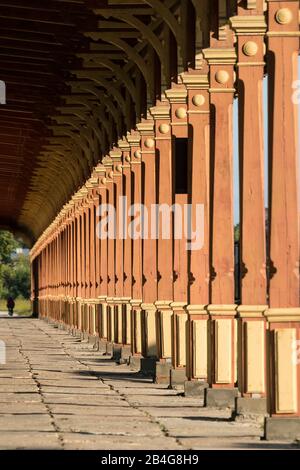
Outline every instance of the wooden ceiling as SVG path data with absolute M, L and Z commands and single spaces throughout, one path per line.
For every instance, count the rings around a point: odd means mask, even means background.
M 210 5 L 219 2 L 204 0 L 105 0 L 0 0 L 0 80 L 6 83 L 6 104 L 0 104 L 0 226 L 24 232 L 34 241 L 49 224 L 73 193 L 85 182 L 93 168 L 105 155 L 113 145 L 145 115 L 148 106 L 154 103 L 164 89 L 177 79 L 179 73 L 190 66 L 194 66 L 197 49 L 207 38 L 204 20 L 202 34 L 196 34 L 196 17 L 200 14 L 207 15 Z

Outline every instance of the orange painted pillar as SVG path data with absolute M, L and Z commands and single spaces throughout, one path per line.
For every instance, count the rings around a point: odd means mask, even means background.
M 187 91 L 184 85 L 179 85 L 175 85 L 169 90 L 165 91 L 171 107 L 171 121 L 173 162 L 174 198 L 175 207 L 174 214 L 174 230 L 172 239 L 174 244 L 173 265 L 173 302 L 171 306 L 173 314 L 172 317 L 172 364 L 175 369 L 180 369 L 177 373 L 178 377 L 176 380 L 182 382 L 186 379 L 186 374 L 187 326 L 187 317 L 186 307 L 188 303 L 188 249 L 187 244 L 188 240 L 184 233 L 185 215 L 185 210 L 188 203 L 188 174 L 185 175 L 186 179 L 186 188 L 177 188 L 176 181 L 181 170 L 176 159 L 180 158 L 188 160 L 188 155 L 176 155 L 179 147 L 177 139 L 188 139 Z M 171 384 L 175 383 L 175 378 L 172 374 Z M 178 229 L 181 233 L 177 236 Z M 179 371 L 182 375 L 178 375 Z
M 156 158 L 158 161 L 158 186 L 157 190 L 158 198 L 158 220 L 157 235 L 158 239 L 157 246 L 157 301 L 154 303 L 157 309 L 158 331 L 158 358 L 171 364 L 172 352 L 172 317 L 173 315 L 171 305 L 173 301 L 173 215 L 172 211 L 173 201 L 173 170 L 172 147 L 170 108 L 168 100 L 163 102 L 158 102 L 156 106 L 149 110 L 154 119 L 155 127 Z
M 266 254 L 266 237 L 264 191 L 263 95 L 264 59 L 264 38 L 266 30 L 266 24 L 264 16 L 263 1 L 259 0 L 256 4 L 256 8 L 248 9 L 247 5 L 238 7 L 238 16 L 231 18 L 231 24 L 237 36 L 238 70 L 238 82 L 240 165 L 240 240 L 241 304 L 238 308 L 238 386 L 244 398 L 237 400 L 237 414 L 241 408 L 245 414 L 266 412 L 265 398 L 266 390 L 266 322 L 263 314 L 267 307 Z M 257 400 L 248 402 L 254 396 Z
M 268 409 L 271 417 L 267 419 L 265 428 L 267 440 L 282 438 L 295 439 L 300 433 L 300 363 L 299 359 L 300 329 L 300 319 L 299 250 L 299 157 L 298 112 L 299 100 L 295 92 L 296 80 L 298 80 L 299 28 L 299 1 L 289 1 L 268 1 L 268 49 L 267 53 L 269 81 L 269 175 L 270 184 L 269 219 L 270 236 L 269 271 L 270 275 L 269 298 L 269 308 L 265 314 L 270 326 L 270 332 L 268 338 L 269 364 L 269 382 Z
M 85 308 L 86 302 L 86 279 L 87 274 L 86 269 L 86 222 L 87 216 L 86 218 L 86 213 L 85 200 L 82 201 L 81 224 L 81 268 L 80 266 L 81 272 L 81 319 L 82 317 L 81 330 L 83 334 L 86 329 L 86 306 Z M 82 188 L 81 193 L 82 197 L 86 197 L 87 193 L 86 188 Z
M 142 202 L 145 207 L 143 226 L 143 283 L 142 326 L 142 352 L 145 357 L 158 357 L 156 310 L 155 302 L 157 301 L 157 240 L 151 236 L 151 211 L 153 204 L 157 204 L 156 193 L 157 189 L 156 178 L 156 156 L 154 126 L 154 122 L 149 119 L 142 122 L 136 126 L 141 136 L 142 172 Z
M 70 246 L 69 250 L 70 262 L 70 266 L 69 283 L 68 288 L 70 316 L 69 327 L 71 332 L 73 331 L 74 325 L 74 317 L 73 286 L 75 273 L 74 266 L 74 243 L 73 220 L 73 200 L 69 204 L 70 213 L 69 211 L 69 226 Z
M 114 203 L 116 219 L 115 234 L 115 292 L 114 296 L 115 300 L 115 326 L 114 343 L 121 345 L 123 342 L 123 288 L 124 266 L 123 252 L 124 242 L 121 235 L 121 220 L 120 220 L 122 208 L 123 186 L 123 176 L 122 157 L 122 153 L 123 152 L 116 148 L 110 152 L 110 158 L 112 159 L 113 167 L 114 189 Z
M 77 316 L 76 329 L 81 332 L 82 324 L 81 304 L 82 300 L 82 282 L 81 259 L 82 254 L 81 249 L 81 231 L 82 217 L 81 208 L 78 196 L 76 198 L 76 206 L 75 210 L 76 222 L 76 247 L 77 255 L 76 259 L 77 263 L 76 262 L 77 275 L 76 298 L 76 308 Z
M 143 279 L 142 245 L 141 223 L 134 226 L 137 230 L 140 230 L 140 234 L 134 234 L 133 226 L 131 230 L 132 246 L 132 293 L 131 308 L 132 306 L 131 323 L 132 351 L 133 356 L 141 356 L 142 352 L 142 313 Z M 132 215 L 132 219 L 141 216 L 142 192 L 142 170 L 141 149 L 140 144 L 141 138 L 139 132 L 133 131 L 126 136 L 130 146 L 131 171 L 133 192 L 132 201 L 134 208 L 134 212 Z
M 207 307 L 210 302 L 210 186 L 210 170 L 211 166 L 210 155 L 210 103 L 208 73 L 207 65 L 205 63 L 202 69 L 182 74 L 182 79 L 187 89 L 188 97 L 189 150 L 191 154 L 190 173 L 191 177 L 189 202 L 192 206 L 192 225 L 191 229 L 199 238 L 194 237 L 193 244 L 189 252 L 189 267 L 188 271 L 189 281 L 189 304 L 187 308 L 188 316 L 187 376 L 190 381 L 208 382 L 209 348 L 208 334 L 209 322 Z
M 211 192 L 212 196 L 211 207 L 211 303 L 208 307 L 210 318 L 209 377 L 209 383 L 212 388 L 207 390 L 206 399 L 206 405 L 212 405 L 225 404 L 229 406 L 234 406 L 234 401 L 237 391 L 234 387 L 237 380 L 236 371 L 236 316 L 234 272 L 234 231 L 233 208 L 233 112 L 234 80 L 234 65 L 236 61 L 236 55 L 230 31 L 227 40 L 222 41 L 212 40 L 212 48 L 204 50 L 204 55 L 209 64 L 210 82 L 210 104 L 212 109 L 214 126 L 211 135 L 213 144 L 211 161 L 213 178 L 211 182 Z
M 85 299 L 84 303 L 85 329 L 85 333 L 88 335 L 90 331 L 90 317 L 89 312 L 90 302 L 89 304 L 91 288 L 90 283 L 91 268 L 90 249 L 90 233 L 91 213 L 90 192 L 91 188 L 88 182 L 85 186 L 87 192 L 84 204 L 85 225 L 84 232 L 85 257 Z
M 122 153 L 123 183 L 123 192 L 124 202 L 122 223 L 124 224 L 123 235 L 124 239 L 123 244 L 123 261 L 124 265 L 123 272 L 123 328 L 123 338 L 122 343 L 125 345 L 131 345 L 132 341 L 131 334 L 131 313 L 132 309 L 131 305 L 132 295 L 132 251 L 133 239 L 129 233 L 129 229 L 131 221 L 131 216 L 129 215 L 129 211 L 132 204 L 132 185 L 131 162 L 131 155 L 130 146 L 127 140 L 119 140 L 118 145 Z
M 100 326 L 99 324 L 100 339 L 106 342 L 108 339 L 109 334 L 108 329 L 109 324 L 107 303 L 108 291 L 108 240 L 102 236 L 100 225 L 102 219 L 98 211 L 98 226 L 96 231 L 100 246 L 100 250 L 99 283 L 99 296 L 98 296 L 100 303 Z M 105 176 L 106 174 L 106 168 L 102 165 L 98 165 L 96 171 L 99 177 L 99 185 L 98 189 L 99 199 L 99 207 L 107 205 L 107 188 L 106 184 L 107 180 Z
M 59 269 L 58 290 L 58 318 L 60 323 L 62 323 L 62 308 L 63 286 L 64 265 L 63 250 L 63 242 L 64 244 L 63 235 L 63 225 L 61 224 L 59 229 L 58 236 L 58 262 Z
M 108 284 L 107 293 L 107 300 L 108 322 L 108 341 L 113 344 L 115 340 L 115 239 L 113 238 L 113 234 L 112 232 L 108 238 L 108 259 L 107 257 L 108 263 L 107 280 Z M 114 182 L 113 163 L 110 157 L 105 157 L 103 161 L 106 171 L 107 199 L 107 203 L 113 208 L 115 207 L 114 188 Z M 110 214 L 108 218 L 112 224 L 112 230 L 114 231 L 115 228 L 111 218 L 114 217 L 114 213 Z
M 96 271 L 95 238 L 96 234 L 95 223 L 96 212 L 95 201 L 95 193 L 98 180 L 92 177 L 91 177 L 86 184 L 89 190 L 89 211 L 90 215 L 89 234 L 89 241 L 90 245 L 89 247 L 90 269 L 90 276 L 88 282 L 90 286 L 89 297 L 89 332 L 91 336 L 96 336 L 96 281 Z
M 97 213 L 99 206 L 100 199 L 99 196 L 99 176 L 95 170 L 92 175 L 91 182 L 93 186 L 92 196 L 93 200 L 93 233 L 94 239 L 93 244 L 94 250 L 93 273 L 93 290 L 92 294 L 93 298 L 93 305 L 95 321 L 95 335 L 100 337 L 101 313 L 101 304 L 99 299 L 100 291 L 100 240 L 97 234 L 97 226 L 98 218 Z

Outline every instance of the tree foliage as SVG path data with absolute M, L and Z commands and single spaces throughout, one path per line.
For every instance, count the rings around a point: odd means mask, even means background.
M 237 224 L 234 228 L 234 238 L 235 242 L 238 242 L 240 239 L 240 224 Z
M 13 298 L 22 297 L 26 299 L 30 298 L 30 269 L 29 256 L 22 254 L 16 254 L 16 249 L 23 247 L 21 243 L 14 239 L 13 235 L 5 231 L 0 231 L 0 297 L 5 298 L 12 296 Z
M 19 247 L 19 243 L 18 243 L 10 232 L 6 231 L 0 230 L 0 261 L 1 265 L 4 264 L 10 264 L 12 261 L 12 253 Z

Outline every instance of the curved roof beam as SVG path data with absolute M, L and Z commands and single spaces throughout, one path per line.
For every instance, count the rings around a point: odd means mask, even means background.
M 149 26 L 148 26 L 139 19 L 132 13 L 128 13 L 125 9 L 123 13 L 123 11 L 111 9 L 110 13 L 106 10 L 97 9 L 93 11 L 97 15 L 101 15 L 108 19 L 109 18 L 116 18 L 124 22 L 138 30 L 147 41 L 152 47 L 155 51 L 161 63 L 162 75 L 165 82 L 167 81 L 166 74 L 165 50 L 164 49 L 161 42 L 158 37 Z
M 178 50 L 178 63 L 180 67 L 183 67 L 184 59 L 184 47 L 183 34 L 183 30 L 176 18 L 173 14 L 171 10 L 165 3 L 158 0 L 142 0 L 147 4 L 153 8 L 161 17 L 169 27 L 173 34 L 177 42 Z
M 116 124 L 118 131 L 121 130 L 122 127 L 120 115 L 117 108 L 112 100 L 104 96 L 104 91 L 101 91 L 94 85 L 92 80 L 88 81 L 70 82 L 73 92 L 78 93 L 76 92 L 82 93 L 86 92 L 98 98 L 99 101 L 112 115 Z
M 130 76 L 118 65 L 111 60 L 104 56 L 100 53 L 95 52 L 83 53 L 77 54 L 77 57 L 84 59 L 84 66 L 87 67 L 91 66 L 95 68 L 99 65 L 103 66 L 107 68 L 112 71 L 114 75 L 118 80 L 119 82 L 123 82 L 131 96 L 134 104 L 137 100 L 137 94 L 134 82 L 132 81 Z
M 154 98 L 155 93 L 153 80 L 150 73 L 146 63 L 141 55 L 137 51 L 134 47 L 130 46 L 126 41 L 117 37 L 116 35 L 109 32 L 88 32 L 84 34 L 97 42 L 97 40 L 102 40 L 109 43 L 114 45 L 125 52 L 129 59 L 134 62 L 141 72 L 145 80 L 150 96 Z

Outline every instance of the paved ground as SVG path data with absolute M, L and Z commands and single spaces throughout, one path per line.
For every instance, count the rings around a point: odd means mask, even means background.
M 268 443 L 261 441 L 262 429 L 256 425 L 230 421 L 230 411 L 206 410 L 199 399 L 184 398 L 180 392 L 169 390 L 164 386 L 156 385 L 132 372 L 125 366 L 118 366 L 108 358 L 93 350 L 92 346 L 40 320 L 15 317 L 11 319 L 2 313 L 0 320 L 0 339 L 6 343 L 7 365 L 0 365 L 0 449 L 118 449 L 122 450 L 143 449 L 154 449 L 173 450 L 218 448 L 253 449 L 259 448 L 276 449 L 296 448 L 289 444 L 279 443 Z

